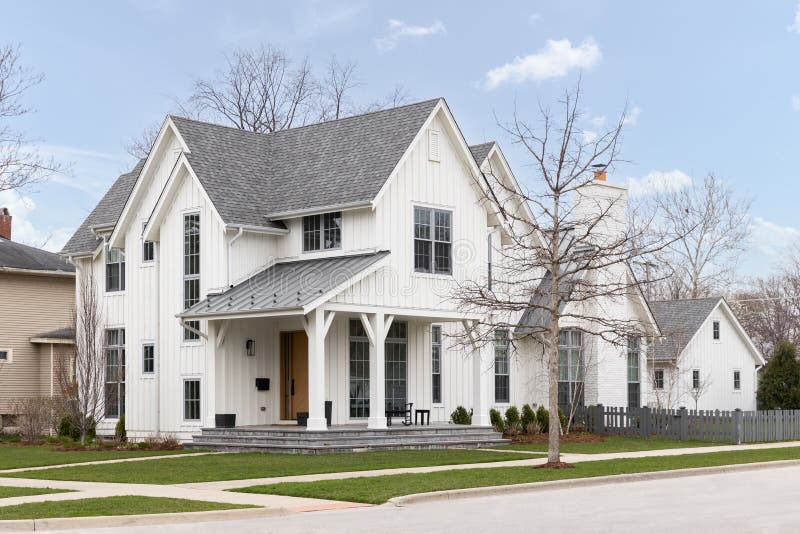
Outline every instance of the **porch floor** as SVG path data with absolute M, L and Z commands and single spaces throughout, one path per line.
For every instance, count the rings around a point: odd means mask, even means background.
M 365 425 L 351 424 L 330 426 L 327 431 L 309 431 L 304 427 L 292 425 L 259 425 L 228 428 L 203 428 L 200 435 L 194 435 L 190 447 L 217 450 L 252 450 L 256 451 L 313 454 L 383 450 L 463 448 L 479 448 L 510 443 L 490 427 L 446 424 L 416 425 L 404 426 L 398 422 L 385 429 L 369 429 Z

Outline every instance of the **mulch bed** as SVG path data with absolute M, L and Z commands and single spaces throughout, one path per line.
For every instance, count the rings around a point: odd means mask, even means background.
M 537 466 L 534 468 L 543 469 L 570 469 L 575 468 L 575 465 L 564 462 L 547 462 L 547 463 Z
M 580 432 L 572 432 L 568 434 L 560 436 L 560 443 L 598 443 L 606 441 L 603 436 L 582 431 Z M 504 434 L 504 438 L 509 439 L 515 444 L 544 444 L 548 443 L 548 433 L 541 433 L 539 434 L 520 434 L 512 435 Z

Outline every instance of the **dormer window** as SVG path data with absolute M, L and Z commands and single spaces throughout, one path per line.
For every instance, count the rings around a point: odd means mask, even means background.
M 322 214 L 303 217 L 303 252 L 309 252 L 323 250 L 341 249 L 341 236 L 342 212 L 331 212 Z

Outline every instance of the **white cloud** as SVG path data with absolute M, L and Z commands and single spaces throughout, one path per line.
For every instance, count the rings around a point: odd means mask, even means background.
M 742 256 L 742 261 L 738 268 L 739 272 L 747 276 L 761 276 L 769 274 L 770 270 L 781 267 L 781 262 L 785 261 L 787 252 L 800 243 L 800 228 L 789 226 L 783 226 L 764 219 L 760 217 L 755 217 L 750 224 L 751 237 L 748 250 Z
M 793 95 L 791 98 L 791 107 L 793 111 L 800 111 L 800 95 Z
M 595 116 L 597 117 L 593 117 L 590 121 L 592 125 L 596 127 L 601 128 L 606 124 L 607 120 L 608 119 L 604 116 Z
M 792 24 L 787 27 L 787 31 L 796 33 L 800 33 L 800 3 L 798 3 L 798 6 L 795 12 L 794 20 Z
M 539 81 L 566 76 L 571 70 L 589 68 L 595 65 L 601 59 L 601 50 L 593 38 L 589 37 L 575 48 L 568 39 L 556 40 L 547 40 L 545 46 L 536 53 L 521 57 L 517 57 L 511 62 L 492 69 L 486 73 L 484 85 L 487 89 L 491 90 L 507 83 L 520 83 L 528 81 Z
M 408 25 L 403 21 L 395 19 L 389 19 L 387 31 L 383 37 L 376 39 L 375 43 L 377 48 L 382 52 L 390 51 L 397 47 L 399 41 L 405 38 L 412 38 L 425 37 L 442 33 L 446 33 L 446 28 L 438 19 L 428 26 L 424 26 Z
M 581 132 L 582 134 L 583 142 L 589 144 L 589 143 L 593 143 L 597 138 L 598 137 L 598 133 L 594 131 L 589 130 L 585 130 Z
M 628 179 L 629 195 L 632 197 L 639 197 L 664 192 L 672 192 L 681 190 L 692 186 L 692 177 L 681 171 L 676 169 L 671 171 L 652 171 L 640 179 L 632 177 Z
M 529 24 L 533 26 L 533 25 L 537 25 L 542 19 L 542 15 L 539 13 L 534 13 L 529 16 Z
M 35 247 L 55 252 L 60 250 L 73 233 L 74 229 L 68 228 L 40 229 L 31 222 L 31 215 L 36 209 L 36 204 L 31 197 L 23 196 L 15 190 L 0 191 L 0 207 L 7 207 L 12 217 L 12 240 Z
M 636 126 L 638 123 L 638 119 L 640 115 L 641 111 L 640 106 L 634 106 L 626 115 L 623 121 L 623 124 L 629 126 Z

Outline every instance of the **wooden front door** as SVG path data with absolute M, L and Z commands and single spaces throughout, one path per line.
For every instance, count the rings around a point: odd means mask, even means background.
M 301 331 L 281 333 L 281 418 L 285 420 L 295 420 L 298 412 L 308 412 L 308 340 L 305 332 Z

